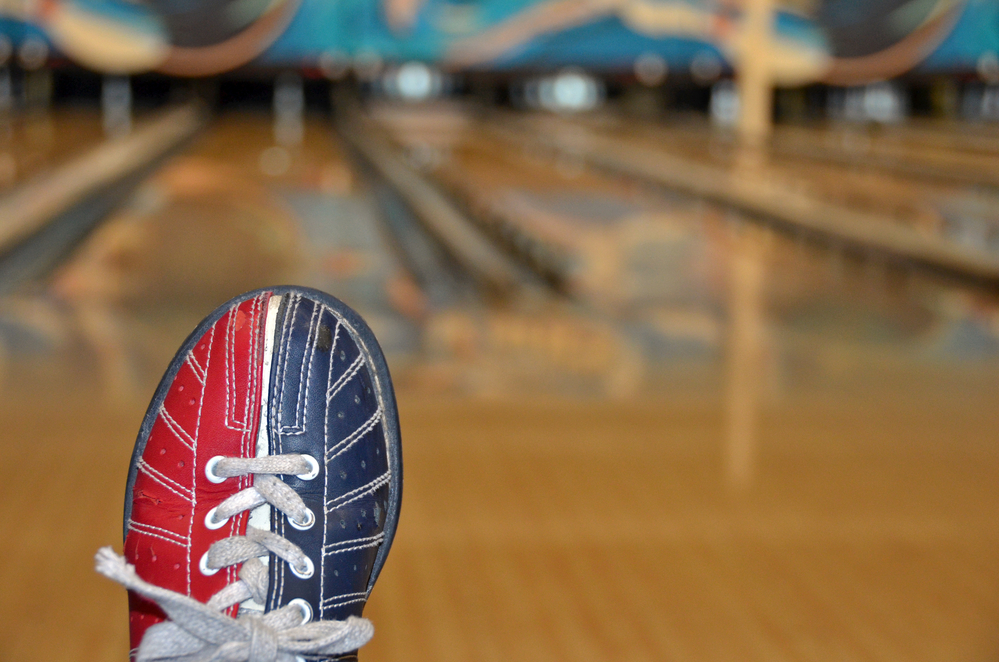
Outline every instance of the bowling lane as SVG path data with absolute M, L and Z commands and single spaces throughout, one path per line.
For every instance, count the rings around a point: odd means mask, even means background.
M 91 234 L 52 276 L 0 299 L 0 380 L 4 396 L 0 411 L 6 433 L 0 477 L 0 514 L 12 529 L 0 541 L 0 579 L 5 587 L 0 617 L 7 625 L 0 639 L 0 658 L 11 659 L 124 660 L 128 652 L 125 593 L 93 573 L 93 554 L 101 545 L 121 543 L 121 501 L 130 450 L 144 409 L 167 362 L 196 323 L 217 304 L 249 288 L 296 282 L 330 291 L 359 309 L 371 324 L 395 367 L 403 366 L 416 345 L 411 330 L 422 297 L 389 250 L 367 196 L 333 139 L 328 119 L 306 117 L 300 145 L 277 144 L 268 114 L 235 113 L 224 115 L 134 192 L 129 201 Z M 67 610 L 66 601 L 80 600 L 88 608 Z M 56 115 L 56 131 L 73 131 Z
M 971 341 L 985 362 L 996 361 L 995 296 L 987 290 L 964 288 L 906 268 L 890 267 L 873 256 L 858 261 L 834 250 L 812 248 L 807 242 L 753 227 L 736 213 L 681 196 L 651 191 L 634 182 L 598 174 L 571 156 L 509 142 L 452 107 L 444 111 L 401 114 L 393 108 L 373 113 L 394 130 L 410 161 L 419 164 L 469 209 L 495 237 L 524 235 L 558 266 L 571 298 L 581 304 L 579 315 L 597 318 L 645 343 L 641 363 L 647 366 L 660 349 L 686 357 L 701 356 L 697 362 L 723 372 L 727 322 L 748 280 L 756 280 L 759 315 L 771 329 L 767 332 L 802 358 L 788 359 L 789 365 L 827 360 L 834 365 L 838 354 L 850 354 L 863 364 L 871 359 L 904 372 L 929 370 L 928 356 L 941 356 L 940 366 L 965 352 L 952 337 L 965 335 L 966 323 L 983 342 Z M 796 381 L 813 372 L 787 368 L 781 378 Z M 867 384 L 875 375 L 861 369 L 854 373 L 858 387 Z M 675 371 L 668 361 L 661 369 L 645 370 L 649 377 Z M 839 381 L 819 368 L 815 384 Z M 955 374 L 966 374 L 970 364 L 956 363 Z M 901 388 L 917 387 L 911 380 L 899 379 Z M 639 379 L 635 388 L 646 390 L 650 386 Z
M 17 184 L 49 170 L 91 147 L 96 146 L 104 138 L 100 115 L 88 109 L 60 108 L 50 110 L 36 109 L 18 113 L 0 112 L 0 194 L 4 193 Z
M 410 494 L 418 493 L 401 541 L 401 564 L 385 579 L 405 604 L 378 601 L 372 612 L 393 623 L 406 612 L 424 615 L 371 647 L 389 658 L 460 659 L 497 657 L 670 659 L 975 659 L 999 648 L 995 632 L 999 577 L 991 562 L 999 551 L 994 515 L 999 469 L 994 400 L 999 390 L 999 310 L 995 295 L 871 261 L 858 261 L 756 228 L 732 213 L 594 174 L 572 159 L 505 143 L 455 107 L 417 112 L 382 107 L 372 113 L 395 133 L 404 153 L 502 236 L 523 232 L 567 259 L 571 297 L 510 334 L 509 364 L 522 356 L 550 371 L 557 355 L 596 361 L 600 353 L 572 343 L 571 329 L 599 326 L 612 347 L 628 347 L 629 364 L 614 353 L 582 405 L 532 403 L 509 418 L 510 405 L 429 407 L 411 415 Z M 554 340 L 544 349 L 529 344 L 547 333 Z
M 24 391 L 62 387 L 74 392 L 65 371 L 101 382 L 109 397 L 124 397 L 151 384 L 190 328 L 211 308 L 242 291 L 275 283 L 296 282 L 332 291 L 367 314 L 389 352 L 406 354 L 411 347 L 408 318 L 419 295 L 384 244 L 371 204 L 356 190 L 354 175 L 334 143 L 328 125 L 320 118 L 310 120 L 301 146 L 276 145 L 267 115 L 226 115 L 139 188 L 127 204 L 95 231 L 47 281 L 0 302 L 0 314 L 10 331 L 3 336 L 8 351 L 7 378 L 20 382 Z M 50 374 L 39 369 L 39 362 L 52 365 Z
M 955 151 L 973 154 L 978 153 L 994 155 L 999 152 L 999 131 L 993 121 L 973 120 L 935 119 L 911 117 L 900 123 L 878 124 L 858 124 L 847 122 L 829 125 L 814 133 L 820 137 L 831 134 L 834 140 L 851 141 L 851 136 L 859 137 L 882 143 L 890 150 L 895 147 L 901 150 L 916 149 L 926 154 L 930 150 L 946 152 Z
M 869 121 L 790 122 L 774 124 L 772 148 L 776 155 L 786 158 L 801 158 L 887 171 L 923 179 L 970 184 L 996 185 L 994 169 L 996 156 L 999 151 L 999 133 L 991 122 L 951 121 L 909 117 L 903 121 L 884 123 Z M 678 113 L 654 121 L 616 112 L 612 108 L 587 118 L 587 124 L 599 127 L 627 126 L 641 130 L 666 131 L 684 137 L 696 137 L 694 142 L 707 143 L 713 133 L 719 143 L 733 140 L 732 129 L 713 125 L 701 114 Z
M 526 237 L 563 269 L 567 295 L 529 288 L 506 299 L 428 297 L 426 285 L 404 269 L 367 180 L 351 166 L 325 118 L 307 118 L 300 146 L 277 145 L 268 116 L 227 112 L 151 179 L 49 279 L 0 300 L 0 420 L 7 438 L 0 470 L 0 514 L 12 534 L 0 538 L 1 619 L 17 637 L 0 636 L 0 659 L 124 660 L 127 650 L 125 599 L 119 588 L 92 573 L 92 552 L 120 539 L 121 498 L 130 449 L 146 404 L 165 364 L 194 324 L 218 302 L 239 291 L 280 281 L 322 287 L 360 309 L 380 336 L 396 381 L 405 449 L 406 496 L 396 544 L 365 613 L 378 628 L 363 660 L 765 659 L 770 660 L 978 660 L 999 651 L 999 533 L 994 512 L 999 499 L 996 395 L 999 391 L 999 305 L 994 294 L 872 261 L 859 261 L 747 225 L 736 214 L 591 172 L 578 160 L 504 142 L 459 107 L 392 107 L 373 112 L 398 137 L 399 154 L 512 246 Z M 88 605 L 67 616 L 68 599 Z
M 584 127 L 628 144 L 650 147 L 693 164 L 718 168 L 720 173 L 733 172 L 743 179 L 853 211 L 870 214 L 885 223 L 898 223 L 932 237 L 936 237 L 995 255 L 999 252 L 999 197 L 993 177 L 999 163 L 994 153 L 977 153 L 897 138 L 886 138 L 867 128 L 831 128 L 777 127 L 767 160 L 744 162 L 732 131 L 713 129 L 703 121 L 644 122 L 607 113 L 593 118 L 564 122 L 541 115 L 531 116 L 527 124 L 542 134 L 560 131 L 585 143 Z

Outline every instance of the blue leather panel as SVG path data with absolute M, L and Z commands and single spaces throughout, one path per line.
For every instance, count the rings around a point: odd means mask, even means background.
M 289 476 L 283 478 L 315 513 L 317 522 L 309 531 L 298 531 L 276 510 L 272 516 L 272 530 L 303 548 L 313 561 L 316 573 L 309 579 L 298 579 L 284 562 L 271 554 L 269 610 L 285 605 L 294 598 L 303 598 L 312 605 L 315 618 L 327 620 L 362 614 L 378 553 L 385 540 L 387 511 L 397 509 L 390 492 L 392 481 L 386 425 L 397 426 L 393 399 L 383 391 L 392 387 L 382 359 L 371 355 L 379 349 L 365 344 L 364 333 L 358 334 L 356 317 L 331 297 L 325 301 L 293 290 L 283 300 L 275 331 L 275 345 L 271 376 L 269 427 L 272 454 L 304 452 L 318 459 L 321 469 L 319 476 L 309 481 Z

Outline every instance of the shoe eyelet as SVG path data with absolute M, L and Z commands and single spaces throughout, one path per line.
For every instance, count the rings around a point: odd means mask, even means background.
M 315 513 L 312 510 L 307 508 L 306 510 L 307 514 L 306 521 L 302 523 L 297 522 L 292 518 L 288 516 L 288 520 L 292 527 L 298 530 L 303 531 L 310 530 L 316 521 Z
M 213 508 L 206 514 L 204 523 L 206 528 L 213 530 L 219 529 L 226 525 L 229 519 L 229 517 L 219 522 L 213 520 L 219 506 Z
M 309 623 L 313 617 L 313 611 L 311 605 L 305 600 L 301 598 L 296 598 L 289 601 L 288 606 L 295 605 L 301 610 L 303 616 L 301 624 L 302 625 Z
M 306 481 L 314 479 L 319 475 L 320 469 L 318 461 L 310 455 L 302 454 L 301 457 L 310 465 L 310 469 L 308 473 L 296 475 L 296 477 Z
M 224 456 L 218 455 L 220 456 L 215 456 L 208 460 L 205 466 L 205 473 L 207 480 L 218 485 L 228 479 L 227 477 L 222 477 L 215 474 L 214 471 L 215 467 L 220 460 L 224 459 Z
M 206 551 L 199 561 L 199 569 L 203 575 L 208 576 L 213 575 L 217 573 L 219 569 L 215 568 L 210 568 L 207 564 L 208 556 L 208 552 Z
M 305 570 L 301 572 L 291 563 L 288 564 L 291 571 L 298 579 L 310 579 L 314 574 L 315 569 L 312 561 L 309 557 L 305 557 L 306 562 L 306 566 Z

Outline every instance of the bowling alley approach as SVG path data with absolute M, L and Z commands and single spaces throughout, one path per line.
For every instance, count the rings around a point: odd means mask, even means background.
M 0 521 L 0 659 L 4 662 L 755 662 L 981 662 L 999 657 L 999 1 L 970 0 L 18 0 L 0 3 Z

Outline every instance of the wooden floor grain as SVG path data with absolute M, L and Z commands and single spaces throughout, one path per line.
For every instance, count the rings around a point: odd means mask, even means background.
M 496 406 L 407 408 L 407 502 L 396 550 L 369 610 L 382 629 L 367 654 L 374 659 L 684 660 L 983 659 L 999 652 L 999 570 L 999 526 L 996 522 L 998 455 L 991 442 L 994 414 L 980 415 L 978 433 L 967 417 L 948 449 L 935 448 L 938 412 L 850 410 L 807 413 L 801 409 L 773 416 L 764 425 L 759 476 L 745 490 L 725 487 L 718 417 L 709 409 L 595 406 L 518 407 Z M 837 424 L 851 438 L 797 436 L 801 425 L 829 426 Z
M 680 298 L 648 312 L 648 324 L 624 333 L 560 307 L 442 312 L 413 343 L 397 342 L 395 358 L 422 346 L 431 364 L 395 363 L 405 456 L 405 497 L 394 548 L 365 613 L 376 624 L 376 638 L 361 652 L 363 662 L 710 662 L 979 661 L 999 659 L 999 423 L 995 296 L 961 292 L 914 277 L 903 282 L 802 246 L 770 246 L 758 287 L 728 287 L 758 267 L 728 269 L 742 238 L 703 251 L 719 264 L 689 277 L 685 267 L 667 273 Z M 173 350 L 214 302 L 309 264 L 346 285 L 329 291 L 378 294 L 367 303 L 387 330 L 403 329 L 379 292 L 392 290 L 388 257 L 327 242 L 312 258 L 283 191 L 349 195 L 357 182 L 326 138 L 306 140 L 289 173 L 263 181 L 257 159 L 271 146 L 268 120 L 263 116 L 221 121 L 192 152 L 159 175 L 140 204 L 107 227 L 54 282 L 60 297 L 4 301 L 0 311 L 0 523 L 0 662 L 125 662 L 128 647 L 125 592 L 93 571 L 93 553 L 105 544 L 120 550 L 123 491 L 131 449 L 147 400 Z M 343 228 L 354 220 L 346 197 L 330 208 L 317 206 L 309 228 Z M 755 318 L 725 310 L 764 305 L 766 338 L 757 346 L 723 339 L 760 335 Z M 758 388 L 744 398 L 750 416 L 725 414 L 726 388 Z M 548 174 L 556 199 L 582 197 L 559 177 Z M 534 172 L 514 168 L 509 184 L 529 191 Z M 707 233 L 697 231 L 680 243 L 694 260 Z M 388 264 L 374 275 L 348 281 L 352 267 Z M 642 328 L 652 338 L 648 355 L 630 351 Z M 743 352 L 760 354 L 733 372 L 722 364 Z M 701 358 L 697 366 L 676 349 L 685 347 Z M 277 238 L 288 244 L 285 253 L 269 253 Z M 734 422 L 745 435 L 732 442 Z
M 365 614 L 376 623 L 376 637 L 362 653 L 367 662 L 551 660 L 985 660 L 999 654 L 999 451 L 994 444 L 999 414 L 975 403 L 892 407 L 807 405 L 772 411 L 763 418 L 756 475 L 742 488 L 725 484 L 721 417 L 711 405 L 433 401 L 401 393 L 405 470 L 405 501 L 395 546 Z M 92 553 L 104 543 L 120 547 L 122 491 L 133 435 L 143 412 L 137 408 L 114 412 L 80 406 L 51 412 L 37 406 L 0 413 L 7 440 L 0 469 L 0 515 L 6 526 L 1 540 L 0 660 L 125 661 L 127 642 L 124 592 L 92 571 Z

